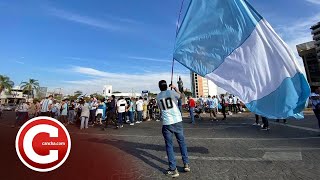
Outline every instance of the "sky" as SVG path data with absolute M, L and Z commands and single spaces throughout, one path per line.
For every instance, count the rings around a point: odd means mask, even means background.
M 173 50 L 177 20 L 182 0 L 92 0 L 88 1 L 80 0 L 31 0 L 27 1 L 13 0 L 0 0 L 0 74 L 9 76 L 17 85 L 31 78 L 39 80 L 41 86 L 47 87 L 52 91 L 58 91 L 58 88 L 62 88 L 64 93 L 71 94 L 75 91 L 80 90 L 86 93 L 102 92 L 103 85 L 112 85 L 114 91 L 126 92 L 147 90 L 158 92 L 157 82 L 162 79 L 170 81 Z M 310 26 L 320 21 L 320 0 L 248 0 L 263 17 L 269 21 L 276 31 L 292 49 L 296 53 L 295 45 L 312 40 Z M 174 68 L 174 82 L 180 75 L 186 87 L 190 89 L 190 71 L 176 62 Z

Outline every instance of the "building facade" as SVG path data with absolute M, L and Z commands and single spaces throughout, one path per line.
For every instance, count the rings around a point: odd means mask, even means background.
M 313 90 L 318 86 L 320 86 L 320 60 L 317 54 L 317 49 L 315 43 L 315 41 L 310 41 L 312 42 L 309 42 L 297 45 L 297 50 L 299 54 L 299 55 L 302 59 L 304 64 L 307 78 L 308 81 L 312 90 Z
M 10 93 L 8 90 L 3 90 L 0 95 L 0 103 L 3 104 L 17 104 L 21 101 L 26 101 L 27 99 L 27 95 L 23 94 L 23 90 L 22 90 L 19 88 L 13 88 Z
M 318 23 L 312 26 L 311 28 L 312 32 L 311 32 L 313 36 L 313 40 L 315 41 L 315 48 L 317 55 L 318 59 L 320 59 L 320 22 L 318 22 Z
M 103 96 L 108 97 L 110 97 L 111 96 L 113 92 L 112 91 L 112 85 L 105 85 L 103 88 Z
M 202 97 L 206 97 L 216 95 L 218 94 L 218 89 L 217 85 L 216 85 L 211 81 L 195 73 L 191 72 L 190 74 L 191 78 L 191 91 L 193 95 L 193 97 L 198 98 L 202 96 Z

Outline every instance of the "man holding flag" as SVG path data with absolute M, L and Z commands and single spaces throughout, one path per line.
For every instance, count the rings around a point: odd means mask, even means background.
M 162 131 L 166 146 L 166 150 L 169 163 L 169 168 L 166 172 L 166 175 L 170 176 L 174 178 L 179 176 L 179 173 L 176 167 L 176 162 L 173 145 L 173 134 L 176 137 L 180 148 L 180 151 L 184 165 L 184 171 L 189 173 L 190 169 L 188 155 L 187 148 L 184 137 L 181 113 L 179 109 L 177 104 L 179 99 L 181 98 L 181 94 L 178 89 L 173 85 L 169 85 L 174 90 L 168 90 L 167 84 L 165 80 L 161 80 L 159 83 L 159 87 L 161 91 L 157 96 L 157 101 L 160 108 L 163 121 Z

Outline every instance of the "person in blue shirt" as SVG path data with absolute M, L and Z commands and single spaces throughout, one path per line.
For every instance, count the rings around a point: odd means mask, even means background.
M 158 105 L 161 111 L 163 123 L 162 130 L 163 137 L 164 137 L 169 164 L 169 168 L 166 172 L 166 175 L 173 177 L 178 177 L 179 173 L 176 167 L 176 162 L 173 145 L 173 134 L 176 137 L 180 148 L 180 151 L 184 165 L 184 171 L 189 173 L 190 169 L 188 156 L 187 147 L 185 141 L 183 130 L 182 119 L 181 113 L 178 107 L 178 101 L 181 97 L 181 94 L 178 89 L 173 85 L 169 85 L 174 90 L 168 90 L 167 84 L 165 80 L 161 80 L 159 83 L 159 87 L 161 91 L 157 96 Z
M 208 97 L 207 103 L 209 110 L 210 118 L 212 118 L 212 122 L 214 120 L 216 120 L 216 115 L 215 110 L 217 106 L 217 105 L 213 99 L 212 99 L 210 95 Z

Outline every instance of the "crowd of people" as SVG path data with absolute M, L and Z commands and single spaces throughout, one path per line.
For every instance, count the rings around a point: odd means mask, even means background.
M 77 121 L 80 122 L 80 129 L 85 129 L 90 126 L 99 125 L 105 129 L 110 125 L 111 125 L 117 128 L 123 128 L 125 123 L 131 126 L 141 123 L 144 121 L 160 121 L 161 117 L 161 112 L 159 108 L 157 100 L 154 98 L 147 99 L 142 97 L 136 98 L 128 98 L 120 97 L 117 99 L 113 96 L 107 99 L 97 99 L 95 96 L 86 101 L 85 98 L 80 98 L 76 100 L 72 100 L 64 99 L 61 101 L 54 100 L 52 95 L 41 101 L 31 102 L 23 102 L 18 105 L 16 109 L 17 115 L 16 121 L 13 127 L 20 126 L 29 119 L 39 116 L 48 116 L 57 119 L 66 126 L 70 124 L 75 124 Z M 187 98 L 186 106 L 183 109 L 181 99 L 178 103 L 178 107 L 181 113 L 182 113 L 184 109 L 188 111 L 191 119 L 190 123 L 195 124 L 195 119 L 201 120 L 201 115 L 208 113 L 211 121 L 218 121 L 217 117 L 219 113 L 224 117 L 220 120 L 226 120 L 227 115 L 241 113 L 245 111 L 244 105 L 240 100 L 240 99 L 232 95 L 225 97 L 223 94 L 219 96 L 215 96 L 201 97 L 196 100 L 191 97 Z M 320 127 L 320 100 L 319 96 L 320 88 L 317 88 L 310 98 L 310 104 L 319 122 L 319 129 Z M 269 124 L 267 118 L 256 115 L 256 122 L 252 125 L 261 126 L 261 130 L 269 130 Z M 287 119 L 277 119 L 276 122 L 284 121 L 282 123 L 287 123 Z M 0 118 L 3 108 L 3 106 L 0 106 Z M 261 117 L 262 123 L 258 122 Z
M 223 94 L 219 96 L 215 96 L 215 95 L 211 97 L 210 94 L 207 98 L 203 98 L 203 96 L 199 96 L 201 97 L 196 101 L 191 97 L 188 97 L 188 108 L 190 115 L 191 119 L 190 123 L 195 124 L 195 117 L 199 119 L 201 119 L 201 114 L 204 114 L 209 113 L 209 114 L 211 121 L 218 121 L 217 116 L 218 114 L 222 114 L 223 116 L 222 120 L 226 120 L 227 114 L 230 115 L 234 114 L 241 113 L 244 111 L 243 104 L 240 100 L 233 95 L 226 97 Z
M 156 98 L 147 99 L 142 97 L 136 98 L 133 97 L 129 98 L 119 97 L 117 100 L 114 95 L 107 99 L 98 99 L 92 96 L 89 101 L 82 97 L 78 98 L 76 101 L 65 99 L 59 102 L 53 99 L 51 95 L 39 102 L 24 102 L 20 103 L 16 110 L 17 114 L 17 119 L 13 127 L 20 125 L 29 119 L 38 116 L 48 116 L 57 119 L 66 126 L 70 124 L 74 124 L 79 121 L 81 130 L 97 125 L 101 127 L 105 130 L 109 125 L 113 125 L 117 129 L 123 128 L 125 123 L 131 126 L 147 121 L 162 121 L 162 132 L 165 142 L 166 150 L 168 157 L 169 168 L 165 173 L 172 177 L 178 177 L 179 173 L 176 167 L 176 162 L 173 147 L 173 135 L 175 135 L 179 145 L 185 172 L 189 172 L 190 170 L 187 148 L 184 138 L 182 119 L 182 95 L 174 85 L 169 85 L 174 90 L 168 90 L 168 86 L 164 80 L 159 82 L 159 87 L 161 91 Z M 188 97 L 187 105 L 186 109 L 189 111 L 191 119 L 190 123 L 195 124 L 195 116 L 201 119 L 201 114 L 209 113 L 210 121 L 217 121 L 217 115 L 220 114 L 224 117 L 220 120 L 226 120 L 226 116 L 234 114 L 244 112 L 243 104 L 239 99 L 234 96 L 226 97 L 223 95 L 205 98 L 201 97 L 195 101 L 192 97 Z M 313 110 L 319 122 L 320 129 L 320 87 L 310 96 L 310 101 Z M 269 130 L 268 118 L 256 115 L 256 122 L 252 125 L 261 126 L 261 130 Z M 263 120 L 261 125 L 259 121 L 260 117 Z M 0 114 L 3 107 L 0 105 Z M 285 124 L 287 119 L 282 119 Z M 275 120 L 280 122 L 280 119 Z
M 129 98 L 119 97 L 117 100 L 114 95 L 107 99 L 98 99 L 95 97 L 91 97 L 90 100 L 85 100 L 85 98 L 81 97 L 76 100 L 72 100 L 64 99 L 60 101 L 54 100 L 52 95 L 51 95 L 39 102 L 21 102 L 16 109 L 16 121 L 13 127 L 20 126 L 29 119 L 39 116 L 46 116 L 54 118 L 58 120 L 66 126 L 71 124 L 75 124 L 78 120 L 80 123 L 80 129 L 86 129 L 90 126 L 96 126 L 94 125 L 104 126 L 104 130 L 109 125 L 113 125 L 117 128 L 123 128 L 123 124 L 128 124 L 131 126 L 141 123 L 144 121 L 160 121 L 160 111 L 155 98 Z

